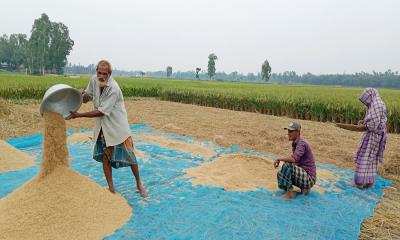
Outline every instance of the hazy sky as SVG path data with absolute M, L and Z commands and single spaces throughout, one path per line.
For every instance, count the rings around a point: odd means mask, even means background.
M 308 72 L 317 73 L 350 73 L 358 71 L 384 71 L 389 68 L 400 71 L 400 0 L 394 0 L 273 0 L 107 0 L 3 0 L 0 5 L 0 34 L 25 33 L 29 36 L 33 21 L 43 13 L 48 14 L 51 21 L 62 22 L 69 27 L 71 38 L 76 42 L 68 61 L 86 65 L 104 58 L 110 60 L 118 69 L 151 71 L 165 69 L 167 65 L 171 65 L 174 71 L 194 70 L 197 66 L 206 69 L 209 52 L 214 52 L 218 57 L 216 71 L 259 72 L 263 61 L 268 58 L 274 72 L 282 72 L 286 70 L 294 70 L 300 73 Z

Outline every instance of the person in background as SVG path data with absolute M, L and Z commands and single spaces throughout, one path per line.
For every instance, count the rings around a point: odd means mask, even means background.
M 387 116 L 386 107 L 377 90 L 373 88 L 366 88 L 359 99 L 367 108 L 364 119 L 359 121 L 357 127 L 358 131 L 363 131 L 364 133 L 357 152 L 355 156 L 355 169 L 354 182 L 358 188 L 364 188 L 371 187 L 375 183 L 378 169 L 378 165 L 383 163 L 383 155 L 387 139 Z
M 281 169 L 277 174 L 278 187 L 286 192 L 282 197 L 284 199 L 292 199 L 296 197 L 296 192 L 293 191 L 293 186 L 297 186 L 301 189 L 301 193 L 307 195 L 310 191 L 316 181 L 316 167 L 313 154 L 310 145 L 303 139 L 300 136 L 301 124 L 294 122 L 290 122 L 288 127 L 283 129 L 288 130 L 288 135 L 289 141 L 292 141 L 292 154 L 289 156 L 276 159 L 274 163 L 275 168 L 279 167 L 280 162 L 284 162 Z

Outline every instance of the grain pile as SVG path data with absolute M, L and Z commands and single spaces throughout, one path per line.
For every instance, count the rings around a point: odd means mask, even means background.
M 34 166 L 34 157 L 27 154 L 15 148 L 6 142 L 2 140 L 0 140 L 0 172 L 4 172 L 22 169 L 27 167 Z
M 132 211 L 126 200 L 118 195 L 112 194 L 107 190 L 88 178 L 83 176 L 68 167 L 68 151 L 66 145 L 66 127 L 64 119 L 58 114 L 52 113 L 45 113 L 45 136 L 42 163 L 39 174 L 11 194 L 0 200 L 0 239 L 100 239 L 112 233 L 126 223 L 132 215 Z
M 193 185 L 206 185 L 220 187 L 228 191 L 247 191 L 254 190 L 258 188 L 265 188 L 270 191 L 275 191 L 279 190 L 277 184 L 277 173 L 278 169 L 275 169 L 272 162 L 256 156 L 252 156 L 240 153 L 223 155 L 210 162 L 206 163 L 194 168 L 186 169 L 186 173 Z M 335 181 L 339 178 L 326 169 L 317 169 L 318 178 L 322 178 L 325 180 L 331 180 Z M 322 193 L 326 190 L 316 184 L 311 190 L 316 191 Z M 339 189 L 330 189 L 335 190 L 339 191 Z

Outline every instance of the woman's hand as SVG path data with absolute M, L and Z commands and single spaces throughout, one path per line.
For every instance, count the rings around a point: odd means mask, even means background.
M 357 125 L 364 125 L 364 120 L 359 120 Z
M 362 123 L 362 124 L 357 125 L 358 130 L 361 132 L 367 130 L 366 126 Z

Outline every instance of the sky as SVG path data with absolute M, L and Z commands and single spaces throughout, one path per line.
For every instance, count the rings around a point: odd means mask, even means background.
M 150 71 L 165 70 L 167 66 L 172 66 L 174 71 L 183 71 L 194 70 L 197 66 L 206 70 L 209 53 L 215 53 L 218 58 L 216 65 L 217 71 L 248 73 L 260 73 L 262 64 L 267 58 L 272 68 L 272 72 L 295 71 L 299 73 L 310 72 L 316 74 L 367 72 L 392 70 L 400 72 L 400 1 L 396 0 L 209 0 L 117 0 L 110 1 L 100 0 L 12 0 L 0 2 L 0 34 L 24 33 L 29 36 L 35 18 L 39 18 L 42 13 L 46 13 L 52 22 L 62 22 L 68 27 L 75 44 L 67 61 L 77 64 L 94 64 L 101 59 L 108 59 L 117 69 Z

